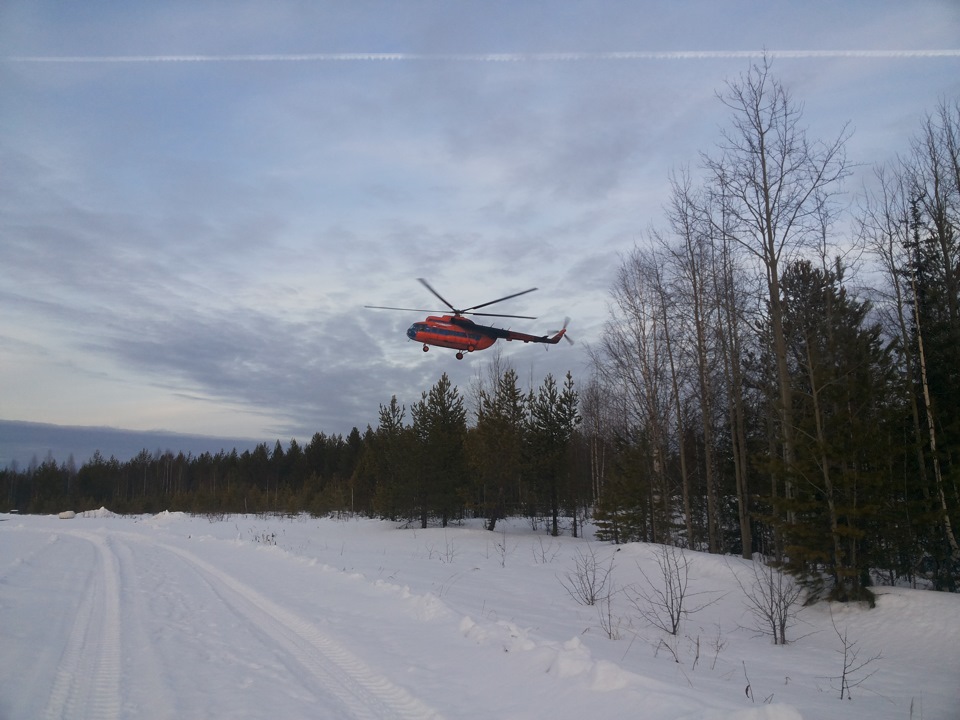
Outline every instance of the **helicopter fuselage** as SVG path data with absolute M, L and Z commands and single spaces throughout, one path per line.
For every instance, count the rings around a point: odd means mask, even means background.
M 429 316 L 423 321 L 415 323 L 408 328 L 407 335 L 410 339 L 423 343 L 425 348 L 429 345 L 453 349 L 463 352 L 471 352 L 488 348 L 498 339 L 498 334 L 505 332 L 497 328 L 479 325 L 468 319 L 458 316 L 442 315 L 444 316 Z
M 468 315 L 506 318 L 537 319 L 530 316 L 481 312 L 475 312 L 481 308 L 532 292 L 538 288 L 532 288 L 464 309 L 457 309 L 434 289 L 424 278 L 418 278 L 419 282 L 450 309 L 452 314 L 428 315 L 425 319 L 410 326 L 405 334 L 412 340 L 421 343 L 425 353 L 432 345 L 457 350 L 456 359 L 463 359 L 464 353 L 487 349 L 499 340 L 555 344 L 566 334 L 566 322 L 561 330 L 552 335 L 536 336 L 477 323 L 463 316 Z M 430 312 L 434 311 L 403 307 L 367 305 L 370 309 L 405 311 Z
M 415 323 L 409 327 L 406 334 L 412 340 L 422 343 L 425 353 L 431 345 L 458 350 L 457 358 L 462 358 L 462 353 L 486 349 L 493 345 L 499 338 L 509 341 L 517 340 L 527 343 L 531 342 L 556 344 L 565 333 L 565 328 L 552 337 L 546 336 L 536 336 L 495 327 L 479 324 L 467 318 L 457 315 L 443 315 L 441 316 L 428 316 L 425 320 Z

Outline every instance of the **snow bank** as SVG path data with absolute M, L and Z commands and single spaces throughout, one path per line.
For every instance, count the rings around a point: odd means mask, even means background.
M 612 662 L 595 660 L 590 651 L 577 636 L 563 643 L 534 640 L 530 631 L 521 628 L 511 622 L 500 621 L 482 626 L 466 616 L 460 622 L 460 631 L 467 638 L 480 645 L 498 644 L 507 653 L 528 652 L 530 661 L 538 671 L 562 679 L 581 678 L 591 690 L 606 691 L 622 689 L 641 677 L 624 670 Z
M 547 674 L 565 683 L 577 682 L 586 690 L 604 693 L 631 689 L 643 695 L 650 707 L 668 708 L 681 706 L 691 701 L 682 693 L 678 693 L 676 688 L 656 680 L 624 669 L 615 663 L 594 658 L 589 648 L 577 637 L 561 643 L 535 639 L 535 635 L 511 622 L 501 621 L 481 625 L 469 617 L 463 617 L 458 628 L 465 637 L 480 645 L 499 645 L 504 652 L 520 654 L 526 670 L 532 675 Z M 712 720 L 804 720 L 799 711 L 792 706 L 783 704 L 763 704 L 754 708 L 731 710 L 707 710 L 703 717 Z
M 179 511 L 175 512 L 170 512 L 169 510 L 165 510 L 149 518 L 145 522 L 146 525 L 157 527 L 164 526 L 174 522 L 182 520 L 187 517 L 187 514 Z
M 99 509 L 90 511 L 84 511 L 80 516 L 84 518 L 111 518 L 120 517 L 116 514 L 102 506 Z

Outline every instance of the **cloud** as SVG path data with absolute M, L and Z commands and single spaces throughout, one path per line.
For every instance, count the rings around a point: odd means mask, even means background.
M 224 63 L 326 62 L 340 63 L 353 62 L 470 62 L 493 63 L 615 61 L 757 59 L 765 57 L 773 59 L 856 58 L 921 58 L 960 57 L 960 49 L 837 49 L 829 50 L 807 49 L 761 49 L 746 50 L 609 51 L 605 52 L 490 53 L 284 53 L 217 55 L 196 54 L 186 55 L 88 55 L 6 56 L 0 61 L 12 63 L 59 63 L 72 64 L 95 63 Z
M 862 122 L 873 147 L 892 149 L 890 126 L 902 128 L 934 93 L 957 85 L 950 15 L 935 4 L 905 10 L 823 2 L 791 8 L 743 2 L 686 5 L 622 3 L 408 3 L 371 12 L 361 3 L 237 2 L 230 11 L 203 2 L 130 5 L 107 16 L 94 6 L 63 8 L 13 1 L 0 10 L 0 86 L 7 101 L 0 106 L 0 300 L 9 367 L 34 368 L 29 381 L 70 396 L 19 394 L 18 419 L 52 420 L 86 402 L 102 424 L 176 427 L 203 416 L 227 423 L 241 413 L 281 436 L 343 431 L 376 420 L 377 405 L 395 395 L 409 406 L 445 372 L 464 390 L 488 361 L 483 353 L 458 362 L 439 348 L 425 354 L 403 334 L 419 314 L 366 311 L 363 304 L 432 308 L 434 300 L 415 280 L 426 276 L 449 300 L 466 306 L 537 285 L 539 292 L 504 305 L 504 311 L 540 317 L 513 326 L 536 334 L 558 326 L 568 314 L 577 347 L 503 346 L 504 355 L 531 384 L 584 366 L 585 348 L 602 326 L 606 286 L 621 253 L 662 216 L 670 170 L 710 149 L 724 116 L 713 93 L 766 51 L 824 127 L 833 132 L 835 116 Z M 22 377 L 0 369 L 0 390 L 17 386 Z M 916 39 L 915 49 L 896 49 L 899 36 Z

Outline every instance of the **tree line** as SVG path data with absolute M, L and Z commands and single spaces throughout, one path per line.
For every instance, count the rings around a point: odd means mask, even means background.
M 728 85 L 720 98 L 732 116 L 715 151 L 703 154 L 698 168 L 674 172 L 664 226 L 650 230 L 648 243 L 624 257 L 611 293 L 613 312 L 594 356 L 599 386 L 586 422 L 611 461 L 595 515 L 613 539 L 648 539 L 720 552 L 760 553 L 802 580 L 813 597 L 873 601 L 869 585 L 928 577 L 938 589 L 956 590 L 960 564 L 956 528 L 960 515 L 960 254 L 960 102 L 944 101 L 926 116 L 906 156 L 875 170 L 876 181 L 851 213 L 843 206 L 842 187 L 852 170 L 845 153 L 846 129 L 826 142 L 809 138 L 802 124 L 802 109 L 764 63 Z
M 8 468 L 0 472 L 0 495 L 10 508 L 32 513 L 51 513 L 70 507 L 108 507 L 120 513 L 158 512 L 167 509 L 199 513 L 270 512 L 326 514 L 348 512 L 418 523 L 422 527 L 482 516 L 491 531 L 503 517 L 527 514 L 558 535 L 571 516 L 577 529 L 593 497 L 576 489 L 576 430 L 580 421 L 578 393 L 570 373 L 560 384 L 549 374 L 537 390 L 521 391 L 515 370 L 508 369 L 475 387 L 475 421 L 469 427 L 466 399 L 445 373 L 408 411 L 394 396 L 380 408 L 377 428 L 353 429 L 346 437 L 316 433 L 305 446 L 292 439 L 288 445 L 261 443 L 251 451 L 190 454 L 144 450 L 125 463 L 99 452 L 77 469 L 72 461 L 58 463 L 52 456 L 22 471 Z
M 445 374 L 408 409 L 394 397 L 380 407 L 377 424 L 344 437 L 317 434 L 305 445 L 262 444 L 252 451 L 187 456 L 145 451 L 125 464 L 96 455 L 79 469 L 50 460 L 27 469 L 0 471 L 0 497 L 23 511 L 50 512 L 72 505 L 108 506 L 120 512 L 151 512 L 169 508 L 198 512 L 356 512 L 423 526 L 481 516 L 492 531 L 504 516 L 525 516 L 553 533 L 578 531 L 591 518 L 600 537 L 614 542 L 645 541 L 762 558 L 802 580 L 811 597 L 872 601 L 871 584 L 928 581 L 937 589 L 957 591 L 960 557 L 956 534 L 960 506 L 960 102 L 945 100 L 923 119 L 906 155 L 874 171 L 875 181 L 850 209 L 842 190 L 853 169 L 846 157 L 847 128 L 826 142 L 807 137 L 801 107 L 763 62 L 728 85 L 719 97 L 730 117 L 719 144 L 695 166 L 673 172 L 664 222 L 622 259 L 610 292 L 610 316 L 601 339 L 591 350 L 593 372 L 584 383 L 547 376 L 539 387 L 524 389 L 498 354 L 466 398 Z

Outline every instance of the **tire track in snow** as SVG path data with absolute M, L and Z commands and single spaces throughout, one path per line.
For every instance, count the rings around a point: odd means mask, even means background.
M 118 561 L 119 574 L 122 599 L 123 646 L 128 654 L 125 661 L 125 676 L 130 677 L 131 671 L 137 682 L 125 694 L 124 717 L 148 717 L 152 720 L 172 720 L 179 716 L 169 699 L 175 697 L 164 668 L 160 665 L 150 637 L 145 631 L 149 614 L 142 599 L 143 593 L 137 575 L 138 560 L 127 543 L 113 541 L 119 535 L 111 533 L 111 546 Z
M 119 717 L 121 708 L 120 681 L 120 597 L 117 562 L 105 538 L 98 535 L 70 531 L 62 534 L 88 541 L 96 547 L 98 560 L 86 588 L 58 667 L 48 702 L 43 717 L 49 720 L 86 717 L 110 719 Z
M 235 578 L 187 551 L 176 547 L 158 543 L 154 545 L 176 555 L 196 569 L 217 596 L 236 613 L 274 643 L 307 672 L 323 693 L 338 700 L 352 718 L 380 720 L 442 720 L 442 716 L 410 693 L 374 671 L 359 658 L 324 633 L 310 622 L 283 608 Z

